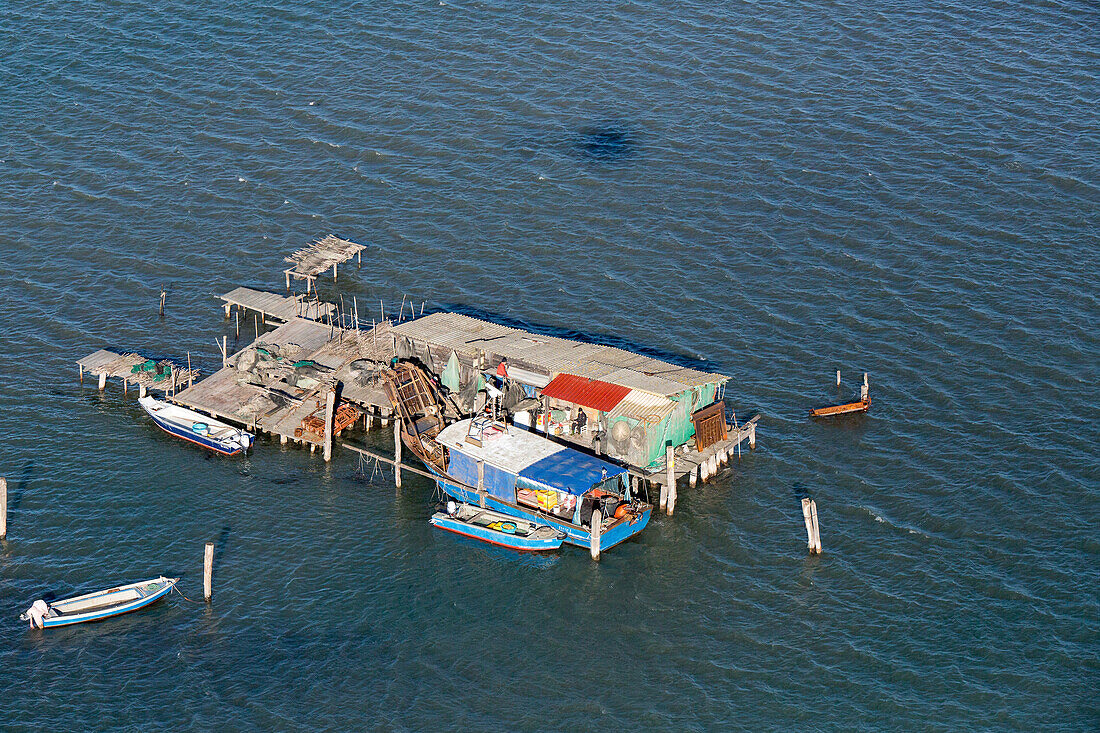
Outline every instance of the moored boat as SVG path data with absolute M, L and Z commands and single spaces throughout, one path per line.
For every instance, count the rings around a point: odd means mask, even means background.
M 564 532 L 548 526 L 476 506 L 448 501 L 445 510 L 434 513 L 429 521 L 433 526 L 468 537 L 511 549 L 523 551 L 546 551 L 559 549 L 566 536 Z
M 27 611 L 20 615 L 20 620 L 27 621 L 35 628 L 46 628 L 69 625 L 102 619 L 134 611 L 154 603 L 169 593 L 180 578 L 161 577 L 49 603 L 41 599 L 37 600 Z
M 139 404 L 161 429 L 174 436 L 224 455 L 233 455 L 249 449 L 254 441 L 254 435 L 215 419 L 186 408 L 146 396 L 138 400 Z

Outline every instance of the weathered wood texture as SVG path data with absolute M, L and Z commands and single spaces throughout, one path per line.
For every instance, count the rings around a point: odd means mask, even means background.
M 307 299 L 300 296 L 284 296 L 274 293 L 239 287 L 218 297 L 229 306 L 234 306 L 239 309 L 251 310 L 262 315 L 265 320 L 272 320 L 285 323 L 296 317 L 317 321 L 325 321 L 335 313 L 337 307 L 331 303 Z
M 158 381 L 155 372 L 131 371 L 134 367 L 145 363 L 149 359 L 136 353 L 119 354 L 108 350 L 101 349 L 81 359 L 77 363 L 82 374 L 86 372 L 99 376 L 102 384 L 107 377 L 122 379 L 129 385 L 136 385 L 140 388 L 168 393 L 174 386 L 177 388 L 199 377 L 198 371 L 176 366 L 169 360 L 161 360 L 156 363 L 164 369 L 169 369 L 173 372 L 164 371 L 165 376 Z

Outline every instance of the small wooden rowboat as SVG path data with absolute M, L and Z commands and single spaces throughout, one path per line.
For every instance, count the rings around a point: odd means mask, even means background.
M 232 455 L 249 449 L 254 439 L 253 435 L 195 411 L 147 396 L 139 399 L 139 404 L 162 430 L 172 435 L 224 455 Z
M 29 622 L 33 628 L 45 628 L 68 625 L 97 620 L 134 611 L 149 605 L 168 594 L 180 579 L 162 577 L 49 603 L 39 598 L 26 612 L 20 615 L 20 620 Z
M 437 512 L 430 519 L 430 523 L 438 528 L 507 548 L 524 551 L 546 551 L 559 549 L 566 537 L 566 533 L 546 525 L 540 525 L 498 512 L 463 503 L 449 501 L 445 509 Z

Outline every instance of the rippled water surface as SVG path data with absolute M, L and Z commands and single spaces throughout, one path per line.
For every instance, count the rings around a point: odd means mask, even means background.
M 1100 727 L 1100 570 L 1097 397 L 1100 194 L 1100 13 L 1092 2 L 509 3 L 135 3 L 10 3 L 0 15 L 0 344 L 0 473 L 9 479 L 10 536 L 0 546 L 0 727 L 17 730 L 189 729 L 824 730 L 1094 730 Z M 593 563 L 577 548 L 536 560 L 457 541 L 428 527 L 432 486 L 408 476 L 401 490 L 344 451 L 331 462 L 265 441 L 247 459 L 214 459 L 154 431 L 129 394 L 78 384 L 75 360 L 101 347 L 134 348 L 217 366 L 214 339 L 229 331 L 214 296 L 238 285 L 280 290 L 284 255 L 329 232 L 372 245 L 362 269 L 321 284 L 327 297 L 479 312 L 550 332 L 610 340 L 732 375 L 728 394 L 740 417 L 762 412 L 759 447 L 708 484 L 682 492 L 675 517 L 657 517 L 643 535 Z M 28 631 L 15 617 L 33 600 L 171 572 L 189 596 L 200 596 L 202 544 L 217 543 L 214 605 L 206 609 L 176 597 L 138 615 L 49 633 Z M 812 423 L 805 409 L 851 395 L 866 370 L 875 402 L 868 416 Z M 825 554 L 807 558 L 799 499 L 817 498 Z M 168 289 L 168 314 L 156 316 L 160 287 Z

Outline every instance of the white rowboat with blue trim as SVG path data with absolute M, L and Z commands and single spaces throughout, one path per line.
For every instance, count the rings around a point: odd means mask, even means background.
M 102 619 L 134 611 L 154 603 L 169 593 L 180 579 L 161 577 L 49 603 L 41 599 L 36 601 L 27 611 L 20 615 L 20 620 L 29 622 L 33 628 L 45 628 L 68 625 Z

